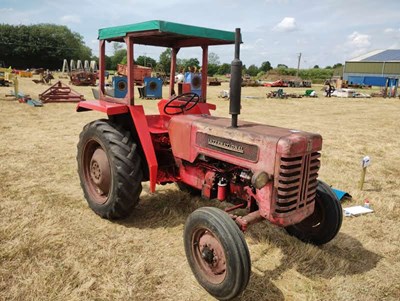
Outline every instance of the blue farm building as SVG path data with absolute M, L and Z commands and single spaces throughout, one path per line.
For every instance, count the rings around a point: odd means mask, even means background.
M 343 73 L 343 79 L 348 81 L 349 83 L 362 85 L 375 86 L 380 86 L 382 87 L 387 86 L 389 82 L 394 81 L 397 83 L 400 76 L 400 49 L 391 49 L 387 50 L 376 50 L 348 61 L 346 61 Z

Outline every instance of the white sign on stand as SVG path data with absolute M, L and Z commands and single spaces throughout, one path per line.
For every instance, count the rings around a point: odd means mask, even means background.
M 361 163 L 362 168 L 360 180 L 359 186 L 361 191 L 363 188 L 367 168 L 371 163 L 371 158 L 369 156 L 365 156 L 362 160 Z
M 365 156 L 362 160 L 362 167 L 364 168 L 368 167 L 371 163 L 371 160 L 369 156 Z

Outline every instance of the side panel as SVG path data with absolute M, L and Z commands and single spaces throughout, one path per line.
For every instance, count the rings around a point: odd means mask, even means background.
M 170 141 L 173 151 L 175 157 L 182 158 L 187 160 L 187 154 L 190 154 L 193 146 L 191 143 L 191 136 L 192 122 L 189 120 L 173 117 L 170 122 L 168 130 L 170 134 Z
M 158 165 L 153 144 L 151 138 L 149 129 L 146 117 L 142 106 L 128 106 L 137 132 L 147 161 L 150 177 L 150 191 L 154 193 L 155 189 L 157 179 Z

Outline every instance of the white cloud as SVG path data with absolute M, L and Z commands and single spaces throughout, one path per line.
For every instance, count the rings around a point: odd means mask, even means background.
M 386 35 L 385 39 L 394 41 L 394 44 L 388 48 L 394 48 L 393 45 L 397 45 L 400 44 L 396 41 L 399 39 L 400 39 L 400 28 L 397 29 L 393 28 L 388 28 L 384 29 L 384 34 Z
M 15 10 L 12 8 L 0 8 L 0 14 L 9 13 L 13 12 Z
M 391 33 L 395 32 L 395 29 L 391 28 L 386 28 L 384 31 L 384 33 Z
M 258 38 L 255 42 L 256 47 L 258 45 L 264 46 L 262 45 L 265 43 L 264 39 L 260 38 Z
M 295 18 L 291 17 L 284 17 L 278 24 L 273 27 L 273 31 L 284 32 L 290 32 L 295 31 L 298 29 Z
M 288 0 L 265 0 L 265 3 L 268 4 L 287 4 L 288 2 Z
M 69 24 L 73 23 L 77 24 L 81 23 L 81 20 L 79 16 L 75 15 L 65 15 L 61 17 L 60 21 L 64 24 Z
M 400 42 L 396 42 L 392 44 L 387 48 L 390 49 L 399 49 L 400 47 Z
M 369 47 L 371 44 L 370 40 L 371 38 L 369 35 L 365 34 L 361 34 L 356 31 L 349 35 L 348 35 L 347 39 L 350 46 L 358 48 L 362 48 Z

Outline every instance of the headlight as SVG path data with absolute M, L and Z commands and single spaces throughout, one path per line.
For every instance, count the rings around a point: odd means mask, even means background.
M 260 189 L 266 185 L 269 181 L 271 178 L 272 177 L 265 172 L 257 172 L 252 176 L 251 181 L 252 184 L 255 188 Z

